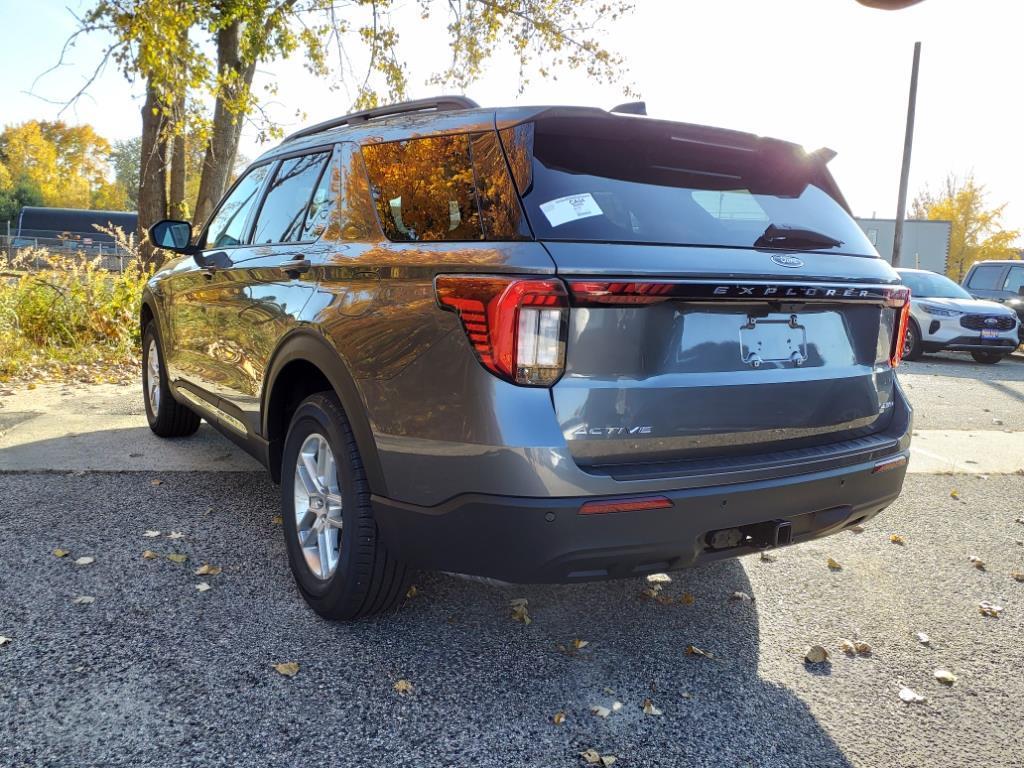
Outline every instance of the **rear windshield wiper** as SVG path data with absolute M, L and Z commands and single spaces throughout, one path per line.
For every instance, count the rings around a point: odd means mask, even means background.
M 841 246 L 844 241 L 837 240 L 823 233 L 814 230 L 770 224 L 754 243 L 754 247 L 765 248 L 789 248 L 801 250 L 823 248 L 832 248 Z

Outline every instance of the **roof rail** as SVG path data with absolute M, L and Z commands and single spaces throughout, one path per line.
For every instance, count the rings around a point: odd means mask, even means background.
M 302 129 L 287 136 L 283 143 L 319 133 L 338 127 L 393 115 L 420 112 L 431 110 L 435 111 L 472 109 L 480 107 L 475 101 L 463 96 L 442 96 L 433 98 L 414 100 L 364 110 L 337 117 Z

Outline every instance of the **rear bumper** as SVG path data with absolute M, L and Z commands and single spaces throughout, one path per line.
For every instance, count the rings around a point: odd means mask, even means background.
M 893 422 L 898 431 L 886 449 L 869 448 L 859 455 L 846 455 L 841 463 L 828 466 L 812 462 L 789 467 L 786 475 L 720 482 L 682 489 L 665 480 L 660 490 L 645 484 L 633 494 L 536 498 L 465 493 L 436 506 L 421 506 L 374 495 L 372 501 L 380 532 L 391 553 L 413 566 L 490 577 L 518 583 L 552 583 L 627 577 L 688 567 L 704 562 L 756 551 L 754 545 L 712 550 L 708 543 L 709 532 L 779 521 L 791 523 L 793 543 L 825 536 L 875 516 L 899 496 L 907 465 L 876 473 L 876 466 L 899 457 L 909 459 L 911 411 L 901 395 Z M 670 500 L 671 508 L 583 516 L 578 512 L 584 502 L 655 493 Z
M 393 555 L 418 567 L 484 576 L 520 583 L 552 583 L 626 577 L 690 567 L 699 563 L 756 551 L 756 546 L 740 546 L 713 551 L 706 540 L 709 532 L 777 520 L 791 523 L 794 544 L 831 534 L 875 516 L 899 496 L 907 467 L 874 474 L 875 461 L 853 467 L 777 480 L 662 493 L 672 502 L 672 508 L 596 515 L 579 515 L 580 506 L 595 497 L 545 499 L 473 496 L 459 497 L 437 507 L 426 508 L 376 497 L 372 501 L 381 532 Z

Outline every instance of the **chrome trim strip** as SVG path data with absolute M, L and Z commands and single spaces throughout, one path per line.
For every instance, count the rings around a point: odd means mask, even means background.
M 194 405 L 207 412 L 223 424 L 234 429 L 243 435 L 247 435 L 248 431 L 243 422 L 228 414 L 224 411 L 198 395 L 187 389 L 179 387 L 177 393 Z
M 897 300 L 902 305 L 909 293 L 908 289 L 900 284 L 807 282 L 786 280 L 723 280 L 705 279 L 695 280 L 608 278 L 602 276 L 591 279 L 577 278 L 567 280 L 574 303 L 578 306 L 597 306 L 629 302 L 629 297 L 645 297 L 649 299 L 680 300 L 758 300 L 803 302 L 808 301 L 881 303 Z M 628 292 L 610 290 L 611 285 L 639 287 Z M 594 289 L 599 285 L 609 286 L 608 290 Z M 652 291 L 654 287 L 662 289 Z

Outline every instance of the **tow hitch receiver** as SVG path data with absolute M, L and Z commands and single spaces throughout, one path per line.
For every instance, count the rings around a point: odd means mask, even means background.
M 713 550 L 727 549 L 742 546 L 746 547 L 765 548 L 783 546 L 791 544 L 793 539 L 792 528 L 792 522 L 785 520 L 775 520 L 734 528 L 722 529 L 710 532 L 706 536 L 706 542 L 708 547 Z

